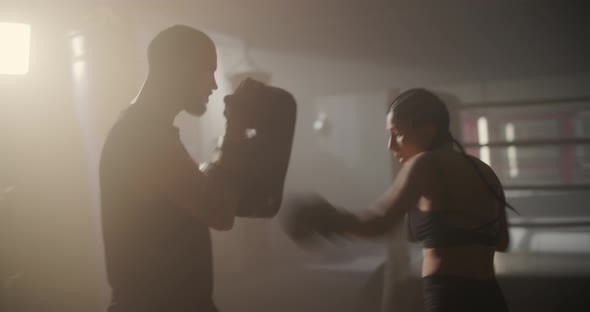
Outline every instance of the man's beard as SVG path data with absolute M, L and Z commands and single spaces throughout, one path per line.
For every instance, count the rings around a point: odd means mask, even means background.
M 191 105 L 186 108 L 185 109 L 186 112 L 191 115 L 196 117 L 200 117 L 205 114 L 206 110 L 207 110 L 206 103 L 201 103 L 203 104 L 195 104 Z

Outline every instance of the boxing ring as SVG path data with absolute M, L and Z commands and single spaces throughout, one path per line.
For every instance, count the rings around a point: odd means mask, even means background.
M 590 282 L 590 213 L 585 206 L 590 200 L 590 167 L 584 160 L 590 155 L 590 119 L 585 120 L 590 113 L 590 97 L 564 98 L 476 103 L 450 103 L 452 126 L 455 137 L 460 138 L 467 152 L 487 162 L 496 172 L 503 183 L 507 198 L 522 214 L 508 213 L 511 244 L 509 252 L 496 254 L 495 263 L 497 274 L 512 311 L 548 311 L 578 308 L 583 305 L 585 288 Z M 381 300 L 381 307 L 375 311 L 415 311 L 421 297 L 411 295 L 407 288 L 419 291 L 420 287 L 408 282 L 417 279 L 420 259 L 416 252 L 417 246 L 403 242 L 404 233 L 398 233 L 390 244 L 387 258 L 370 281 L 364 298 L 366 302 Z M 370 293 L 379 289 L 391 289 L 394 293 L 383 293 L 381 299 Z M 381 287 L 375 286 L 385 273 Z M 408 295 L 414 302 L 409 304 Z

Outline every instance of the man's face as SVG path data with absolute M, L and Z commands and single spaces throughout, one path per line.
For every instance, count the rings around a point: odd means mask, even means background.
M 181 94 L 180 101 L 181 109 L 194 116 L 201 116 L 206 112 L 206 108 L 209 98 L 213 91 L 218 88 L 214 75 L 217 68 L 217 59 L 215 50 L 212 46 L 209 52 L 202 55 L 191 64 L 187 64 L 186 68 L 183 70 L 184 74 L 180 78 Z

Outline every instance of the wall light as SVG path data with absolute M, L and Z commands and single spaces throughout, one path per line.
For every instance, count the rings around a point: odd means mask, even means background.
M 488 126 L 487 118 L 483 117 L 480 117 L 477 122 L 478 132 L 478 144 L 485 145 L 489 143 L 489 139 Z M 491 157 L 490 150 L 488 146 L 482 146 L 480 149 L 480 159 L 487 164 L 491 166 Z
M 17 23 L 0 23 L 0 75 L 23 75 L 29 72 L 30 44 L 30 25 Z
M 512 145 L 508 147 L 507 152 L 509 167 L 510 176 L 513 178 L 517 177 L 519 173 L 518 166 L 517 150 L 515 146 Z M 506 141 L 511 142 L 515 141 L 515 127 L 513 123 L 507 123 L 505 127 L 505 133 Z

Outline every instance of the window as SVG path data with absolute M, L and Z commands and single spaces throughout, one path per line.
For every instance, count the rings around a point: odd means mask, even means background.
M 478 144 L 484 145 L 489 143 L 489 129 L 488 125 L 487 118 L 484 117 L 480 117 L 477 122 L 478 140 Z M 479 148 L 479 156 L 482 161 L 491 166 L 490 150 L 488 146 L 484 146 Z
M 72 51 L 71 51 L 73 59 L 72 69 L 74 80 L 75 78 L 75 83 L 80 83 L 83 78 L 84 78 L 86 70 L 85 51 L 85 41 L 83 35 L 74 35 L 71 39 L 71 47 Z
M 587 101 L 581 100 L 568 100 L 563 102 L 557 101 L 534 103 L 527 103 L 523 106 L 519 103 L 503 103 L 479 107 L 475 106 L 468 107 L 461 112 L 461 118 L 463 125 L 463 141 L 467 142 L 468 152 L 478 157 L 492 167 L 504 183 L 515 186 L 522 185 L 540 186 L 549 185 L 572 185 L 590 182 L 590 145 L 578 140 L 590 137 L 590 112 Z
M 23 75 L 29 72 L 30 46 L 30 25 L 17 23 L 0 23 L 0 74 L 5 75 Z

